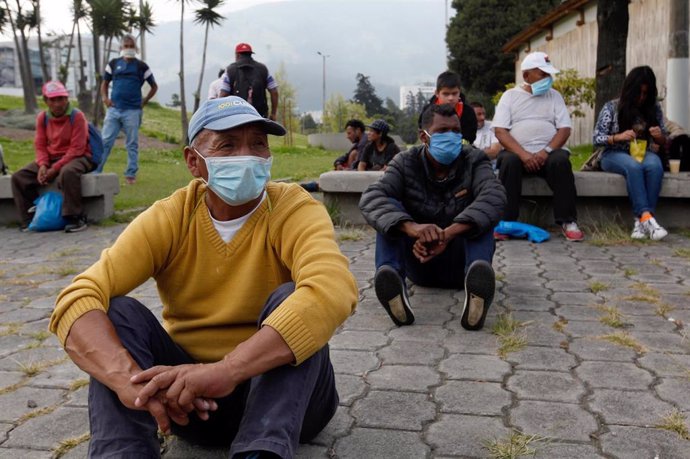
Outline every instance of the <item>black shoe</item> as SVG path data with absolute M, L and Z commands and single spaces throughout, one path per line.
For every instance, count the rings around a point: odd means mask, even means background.
M 477 260 L 472 263 L 468 269 L 465 279 L 465 298 L 461 320 L 462 327 L 468 330 L 479 330 L 483 328 L 487 313 L 494 297 L 495 289 L 495 277 L 492 265 L 483 260 Z
M 29 226 L 29 224 L 20 224 L 19 228 L 20 232 L 25 233 L 29 232 L 30 231 Z
M 395 269 L 387 265 L 383 265 L 377 270 L 374 281 L 375 291 L 378 299 L 393 321 L 397 326 L 410 325 L 414 322 L 414 316 L 408 298 L 404 281 Z
M 73 216 L 67 218 L 68 222 L 64 229 L 66 233 L 71 233 L 80 232 L 88 228 L 86 216 Z

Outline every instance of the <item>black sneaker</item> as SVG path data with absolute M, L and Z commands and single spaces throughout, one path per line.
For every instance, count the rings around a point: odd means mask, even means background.
M 25 233 L 26 233 L 30 231 L 28 222 L 27 224 L 20 224 L 19 229 L 20 232 Z
M 480 330 L 484 325 L 485 320 L 495 292 L 495 277 L 492 265 L 483 260 L 477 260 L 472 263 L 469 268 L 465 277 L 465 298 L 461 320 L 462 327 L 468 330 Z
M 387 265 L 383 265 L 377 270 L 374 281 L 375 291 L 378 299 L 393 321 L 397 326 L 410 325 L 414 322 L 414 316 L 408 298 L 404 281 L 395 269 Z
M 66 233 L 72 233 L 79 232 L 85 230 L 88 226 L 86 217 L 82 216 L 67 217 L 68 222 L 64 229 Z

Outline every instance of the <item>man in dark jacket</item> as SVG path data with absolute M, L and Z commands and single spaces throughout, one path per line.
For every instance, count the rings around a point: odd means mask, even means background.
M 379 181 L 371 185 L 363 194 L 359 206 L 367 222 L 377 230 L 375 261 L 376 265 L 375 292 L 396 326 L 413 324 L 414 318 L 406 291 L 405 278 L 421 286 L 462 289 L 466 291 L 461 324 L 467 330 L 477 330 L 482 328 L 494 295 L 495 279 L 491 264 L 494 251 L 493 228 L 500 219 L 506 200 L 505 190 L 493 173 L 489 159 L 481 150 L 461 143 L 461 124 L 453 105 L 430 105 L 422 116 L 421 145 L 396 155 Z
M 277 115 L 279 96 L 277 82 L 269 72 L 266 66 L 252 58 L 253 51 L 251 46 L 247 43 L 239 43 L 235 49 L 235 62 L 227 67 L 220 90 L 220 97 L 225 97 L 230 95 L 239 96 L 254 106 L 261 115 L 275 121 Z M 271 102 L 270 115 L 266 96 L 266 90 L 270 95 Z
M 449 104 L 454 107 L 461 123 L 461 133 L 464 139 L 470 144 L 475 142 L 478 125 L 477 119 L 473 108 L 468 105 L 461 91 L 461 80 L 457 73 L 450 71 L 445 71 L 437 77 L 436 88 L 434 95 L 430 100 L 428 104 L 424 106 L 418 120 L 418 124 L 420 129 L 422 128 L 422 115 L 427 108 L 431 105 Z

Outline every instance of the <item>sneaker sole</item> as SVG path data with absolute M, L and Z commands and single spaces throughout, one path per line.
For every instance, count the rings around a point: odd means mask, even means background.
M 66 229 L 65 232 L 68 233 L 74 233 L 83 231 L 87 229 L 88 227 L 88 225 L 85 225 L 75 228 Z
M 408 300 L 405 287 L 403 281 L 395 270 L 387 266 L 383 266 L 378 271 L 375 278 L 375 291 L 378 299 L 390 317 L 397 326 L 409 325 L 414 322 L 414 316 Z
M 479 330 L 483 328 L 486 317 L 494 296 L 495 290 L 495 275 L 491 266 L 488 262 L 481 260 L 473 262 L 468 271 L 465 280 L 465 299 L 461 321 L 461 326 L 468 330 Z

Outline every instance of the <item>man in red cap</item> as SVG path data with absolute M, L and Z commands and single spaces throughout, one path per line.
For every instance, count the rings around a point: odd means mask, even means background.
M 29 211 L 39 194 L 39 188 L 56 180 L 63 195 L 62 215 L 67 221 L 66 232 L 77 232 L 86 229 L 87 223 L 82 202 L 81 189 L 81 175 L 91 171 L 97 166 L 91 161 L 92 155 L 88 140 L 88 123 L 83 113 L 70 106 L 68 92 L 60 81 L 49 81 L 42 88 L 43 98 L 49 109 L 39 113 L 36 120 L 35 148 L 36 160 L 13 174 L 11 178 L 14 201 L 20 216 L 20 229 L 25 232 L 32 218 Z
M 255 107 L 261 116 L 275 120 L 277 115 L 279 94 L 278 93 L 278 85 L 264 64 L 256 61 L 252 58 L 253 51 L 251 46 L 247 43 L 239 43 L 235 49 L 235 62 L 228 66 L 224 75 L 220 93 L 221 97 L 225 97 L 229 95 L 239 96 L 247 101 Z M 266 95 L 266 91 L 270 92 L 271 105 L 270 116 Z

